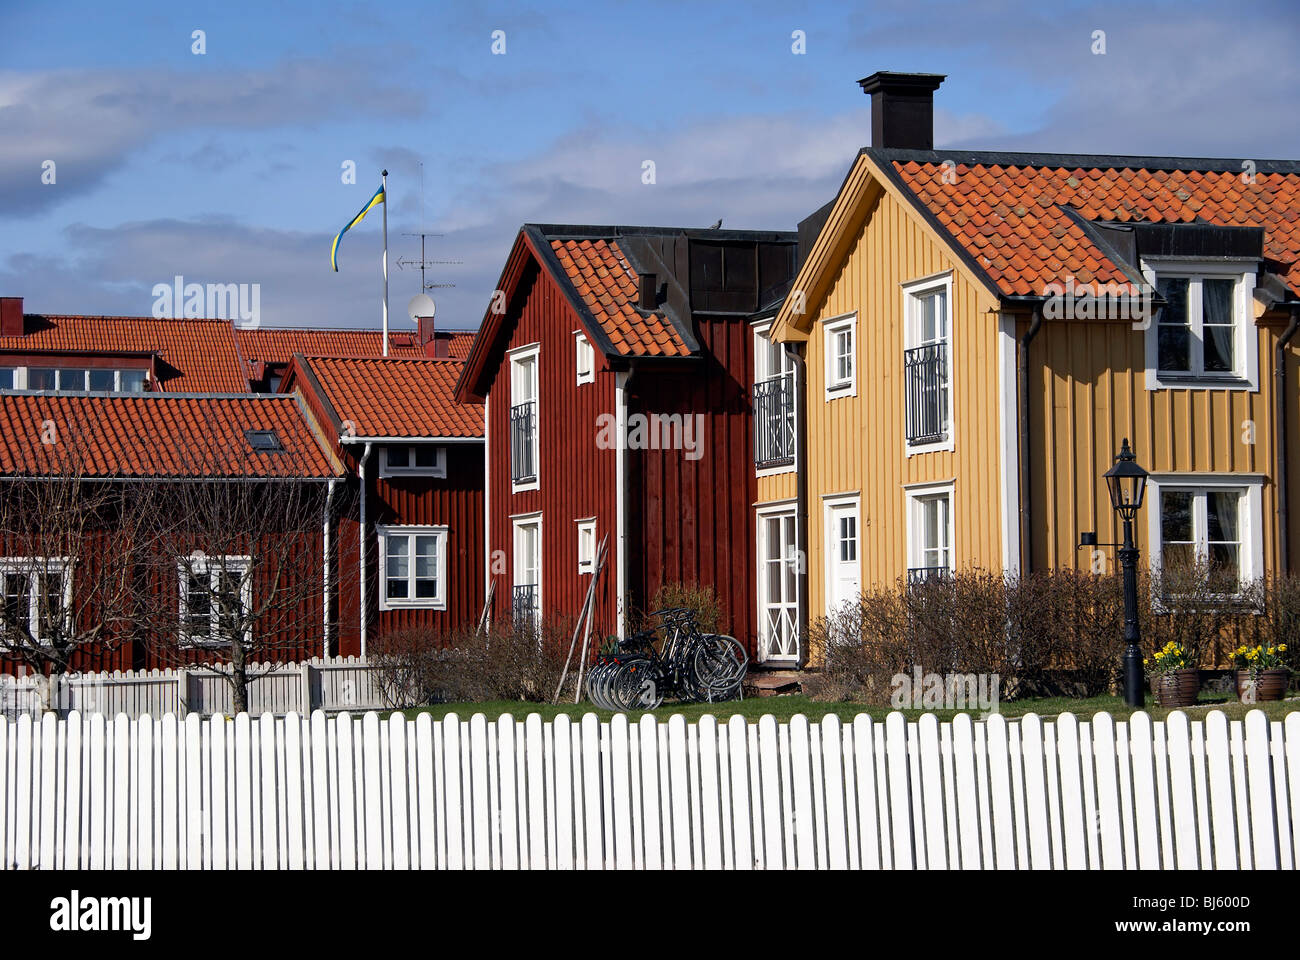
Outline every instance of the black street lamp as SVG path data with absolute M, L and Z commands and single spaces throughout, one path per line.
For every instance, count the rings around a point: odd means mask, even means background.
M 1112 467 L 1104 474 L 1109 490 L 1112 505 L 1123 521 L 1123 537 L 1117 553 L 1122 568 L 1125 612 L 1123 668 L 1125 700 L 1128 706 L 1140 710 L 1144 705 L 1144 694 L 1137 605 L 1137 565 L 1140 554 L 1133 541 L 1133 522 L 1143 500 L 1148 473 L 1137 462 L 1126 437 Z

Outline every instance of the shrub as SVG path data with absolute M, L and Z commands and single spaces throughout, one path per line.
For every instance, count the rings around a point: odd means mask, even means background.
M 516 626 L 507 622 L 494 625 L 490 633 L 480 633 L 468 627 L 443 634 L 425 628 L 397 631 L 380 636 L 369 652 L 371 663 L 375 666 L 381 691 L 391 708 L 405 708 L 440 702 L 480 702 L 502 700 L 539 702 L 551 699 L 562 670 L 571 635 L 559 626 L 545 624 L 539 631 L 527 625 Z
M 713 586 L 679 582 L 669 582 L 661 585 L 655 592 L 647 609 L 637 612 L 633 619 L 633 630 L 643 630 L 657 626 L 658 620 L 649 614 L 656 610 L 671 608 L 688 608 L 694 612 L 696 623 L 701 632 L 715 632 L 724 618 L 723 605 Z

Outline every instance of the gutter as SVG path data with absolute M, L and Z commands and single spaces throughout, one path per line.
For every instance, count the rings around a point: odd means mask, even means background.
M 1034 306 L 1029 330 L 1019 340 L 1018 358 L 1019 424 L 1018 462 L 1019 474 L 1019 510 L 1021 553 L 1020 577 L 1024 577 L 1032 572 L 1032 542 L 1031 538 L 1032 502 L 1029 483 L 1030 408 L 1029 385 L 1029 346 L 1042 327 L 1042 308 L 1040 303 Z
M 626 491 L 627 465 L 627 390 L 632 377 L 632 371 L 615 371 L 616 434 L 618 438 L 616 449 L 616 481 L 615 485 L 616 501 L 616 588 L 617 592 L 616 601 L 618 639 L 626 639 L 627 546 Z
M 1287 453 L 1286 392 L 1286 356 L 1288 346 L 1300 328 L 1300 303 L 1292 301 L 1290 307 L 1290 321 L 1275 348 L 1274 361 L 1274 385 L 1275 481 L 1277 485 L 1278 543 L 1278 576 L 1287 576 L 1290 572 L 1289 549 L 1289 499 Z

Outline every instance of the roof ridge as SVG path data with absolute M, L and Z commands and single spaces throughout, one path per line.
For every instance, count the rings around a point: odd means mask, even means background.
M 900 162 L 935 163 L 960 158 L 982 165 L 1017 166 L 1054 168 L 1087 167 L 1094 169 L 1130 169 L 1241 173 L 1246 158 L 1219 158 L 1108 154 L 1087 154 L 954 149 L 919 150 L 913 149 L 864 147 L 860 152 L 886 160 Z M 1300 173 L 1300 160 L 1274 159 L 1251 159 L 1257 172 Z

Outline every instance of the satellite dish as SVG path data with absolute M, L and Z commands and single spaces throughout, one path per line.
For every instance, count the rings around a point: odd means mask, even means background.
M 421 293 L 413 297 L 408 304 L 408 315 L 413 322 L 422 317 L 427 317 L 431 318 L 435 316 L 435 302 L 431 296 Z

